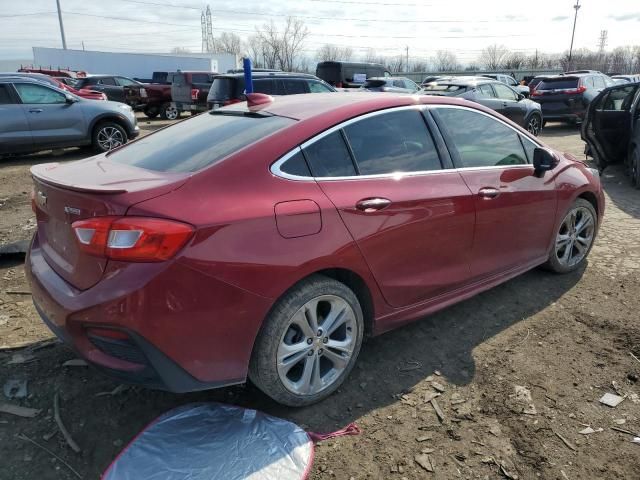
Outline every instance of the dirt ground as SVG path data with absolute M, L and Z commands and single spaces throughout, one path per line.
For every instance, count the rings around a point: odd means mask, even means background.
M 292 420 L 307 429 L 326 433 L 355 421 L 363 431 L 359 436 L 340 437 L 318 445 L 311 478 L 365 479 L 500 479 L 640 479 L 640 444 L 632 443 L 633 436 L 611 429 L 615 427 L 640 434 L 640 359 L 640 326 L 640 191 L 633 190 L 619 168 L 610 168 L 603 177 L 608 203 L 604 224 L 585 270 L 561 277 L 537 269 L 485 293 L 411 325 L 366 342 L 355 371 L 336 394 L 319 405 L 296 410 L 278 406 L 250 386 L 183 395 L 127 387 L 110 396 L 97 394 L 112 391 L 119 385 L 88 368 L 62 366 L 75 355 L 60 344 L 47 342 L 51 337 L 32 306 L 20 257 L 0 259 L 0 385 L 11 379 L 28 379 L 28 397 L 10 401 L 0 393 L 0 401 L 41 410 L 35 418 L 22 418 L 0 412 L 0 479 L 77 479 L 60 458 L 86 479 L 96 479 L 128 441 L 153 418 L 173 407 L 195 401 L 223 401 L 257 409 Z M 54 158 L 49 154 L 6 160 L 0 164 L 0 244 L 28 238 L 34 229 L 29 202 L 30 181 L 28 170 L 33 163 L 79 159 L 83 153 L 70 151 Z M 549 124 L 542 138 L 553 146 L 581 157 L 583 145 L 575 128 Z M 61 417 L 82 452 L 73 452 L 57 428 L 53 416 L 54 393 L 59 393 Z M 598 399 L 607 392 L 627 397 L 615 408 L 600 405 Z M 442 391 L 436 400 L 444 416 L 440 421 L 431 403 L 424 400 L 437 389 Z M 142 123 L 145 130 L 156 128 L 161 122 Z M 587 435 L 578 433 L 589 425 L 597 432 Z M 50 451 L 34 446 L 27 437 Z M 417 457 L 432 473 L 415 462 Z M 9 364 L 26 358 L 28 363 Z

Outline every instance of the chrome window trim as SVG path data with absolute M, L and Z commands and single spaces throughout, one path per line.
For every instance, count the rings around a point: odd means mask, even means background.
M 391 112 L 407 110 L 416 110 L 421 111 L 440 108 L 454 108 L 466 110 L 484 115 L 500 123 L 514 131 L 518 135 L 523 136 L 522 132 L 495 116 L 474 108 L 459 105 L 433 104 L 421 104 L 388 108 L 371 112 L 352 118 L 323 131 L 289 151 L 271 165 L 270 172 L 277 177 L 294 181 L 313 181 L 317 182 L 328 181 L 341 181 L 348 180 L 352 181 L 374 179 L 392 178 L 397 180 L 406 177 L 430 175 L 448 173 L 456 173 L 460 171 L 501 169 L 510 168 L 532 168 L 532 163 L 498 166 L 474 167 L 446 168 L 434 170 L 363 175 L 340 176 L 334 177 L 311 177 L 294 175 L 283 172 L 280 167 L 289 159 L 304 149 L 317 141 L 358 121 Z M 543 148 L 540 144 L 529 137 L 524 137 L 539 148 Z

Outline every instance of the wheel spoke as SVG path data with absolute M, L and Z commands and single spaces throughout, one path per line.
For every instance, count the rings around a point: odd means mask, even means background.
M 577 241 L 577 238 L 576 240 L 573 244 L 573 245 L 576 249 L 578 252 L 578 254 L 583 255 L 586 251 L 586 246 L 581 242 Z
M 278 353 L 278 365 L 287 371 L 289 370 L 307 355 L 312 346 L 308 345 L 306 341 L 302 341 L 295 344 L 289 345 L 284 343 L 279 346 Z
M 299 390 L 304 393 L 309 393 L 311 390 L 315 366 L 317 359 L 317 355 L 307 356 L 305 360 L 303 373 L 298 383 Z
M 556 240 L 556 244 L 557 248 L 561 248 L 562 247 L 571 241 L 571 239 L 570 235 L 564 234 L 559 234 Z
M 314 335 L 315 335 L 318 330 L 318 323 L 317 314 L 318 304 L 318 300 L 314 300 L 309 302 L 306 307 L 304 313 L 306 320 Z
M 340 370 L 344 369 L 347 365 L 349 361 L 349 357 L 347 355 L 346 357 L 340 354 L 336 353 L 329 349 L 324 349 L 324 356 L 331 361 L 336 369 Z
M 346 340 L 338 341 L 340 340 L 329 339 L 325 345 L 326 349 L 338 350 L 340 352 L 349 355 L 351 354 L 351 346 L 353 342 L 351 338 L 347 338 Z
M 590 216 L 592 215 L 584 215 L 576 226 L 576 233 L 580 234 L 581 232 L 587 228 L 592 226 L 593 224 L 593 217 Z
M 573 246 L 572 242 L 569 242 L 566 246 L 560 259 L 564 262 L 567 263 L 570 259 L 573 248 Z
M 317 331 L 316 329 L 313 329 L 308 320 L 306 314 L 306 308 L 305 310 L 301 310 L 296 314 L 292 320 L 292 325 L 298 326 L 302 332 L 307 338 L 311 338 L 315 336 Z
M 323 335 L 329 336 L 338 328 L 346 322 L 346 317 L 347 307 L 342 305 L 342 309 L 333 305 L 329 314 L 325 319 L 322 324 Z

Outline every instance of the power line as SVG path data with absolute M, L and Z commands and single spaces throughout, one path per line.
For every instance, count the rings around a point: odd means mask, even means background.
M 201 11 L 200 7 L 184 5 L 178 5 L 167 3 L 152 2 L 148 1 L 134 0 L 120 0 L 126 2 L 139 4 L 159 6 L 168 7 L 179 8 L 183 9 Z
M 327 3 L 350 4 L 360 5 L 375 6 L 430 6 L 430 4 L 405 3 L 383 3 L 364 1 L 359 1 L 337 0 L 308 0 L 314 2 Z
M 0 18 L 6 18 L 23 17 L 28 16 L 49 15 L 58 13 L 54 11 L 52 12 L 40 12 L 30 13 L 16 14 L 4 15 L 0 15 Z

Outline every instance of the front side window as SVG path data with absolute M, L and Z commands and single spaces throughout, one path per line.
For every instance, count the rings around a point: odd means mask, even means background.
M 138 83 L 132 80 L 122 77 L 117 77 L 117 83 L 121 86 L 134 86 L 138 85 Z
M 630 110 L 636 92 L 637 86 L 631 85 L 622 88 L 618 88 L 610 91 L 606 97 L 606 101 L 604 103 L 604 110 L 615 111 Z
M 273 80 L 269 79 L 262 79 L 258 80 L 253 80 L 253 89 L 255 93 L 261 93 L 270 95 L 275 94 L 274 89 L 274 84 Z
M 470 168 L 527 164 L 525 153 L 517 132 L 499 121 L 481 113 L 465 109 L 440 107 L 435 109 L 441 128 L 449 135 L 450 148 L 453 148 L 458 155 L 460 166 Z
M 485 98 L 495 98 L 495 94 L 490 84 L 481 84 L 483 85 L 478 85 L 477 90 L 479 94 L 480 97 Z
M 110 77 L 106 77 L 108 78 L 101 78 L 97 80 L 97 84 L 102 85 L 116 86 L 116 83 L 114 79 Z
M 21 99 L 22 103 L 27 104 L 61 104 L 66 103 L 66 97 L 61 93 L 41 85 L 31 84 L 26 84 L 16 83 L 15 87 Z
M 315 81 L 311 81 L 308 85 L 311 93 L 324 93 L 331 92 L 334 90 L 332 90 L 325 85 L 320 82 Z
M 413 172 L 435 170 L 441 169 L 438 153 L 421 113 L 417 110 L 402 110 L 373 116 L 349 125 L 344 128 L 345 133 L 354 155 L 356 163 L 362 175 L 382 174 L 398 172 Z
M 393 82 L 393 86 L 399 88 L 405 88 L 405 86 L 404 81 L 400 80 L 394 80 Z
M 304 154 L 311 167 L 314 177 L 332 177 L 355 176 L 356 171 L 348 149 L 340 131 L 336 131 L 319 139 L 304 149 Z
M 518 99 L 516 93 L 512 89 L 505 85 L 496 82 L 493 86 L 496 93 L 497 97 L 503 100 L 508 100 L 517 101 Z

